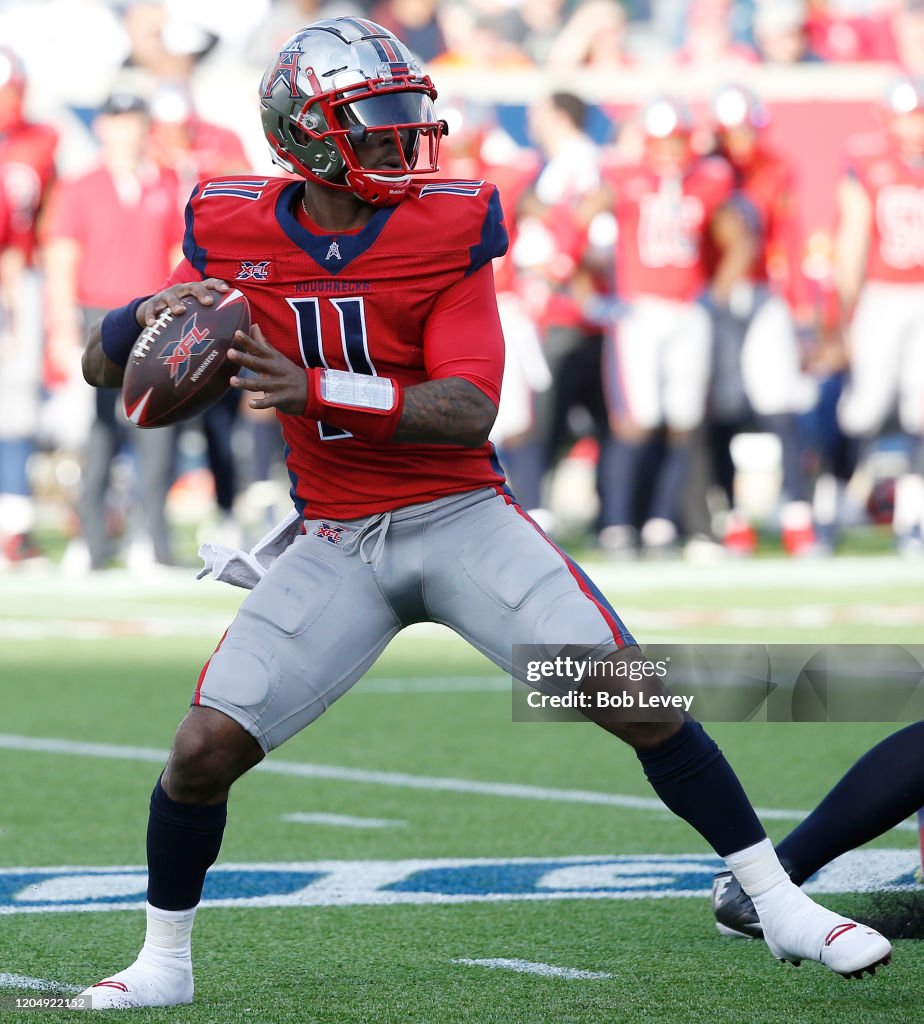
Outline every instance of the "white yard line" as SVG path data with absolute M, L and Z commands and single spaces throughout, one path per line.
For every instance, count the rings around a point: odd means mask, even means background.
M 456 964 L 484 967 L 490 969 L 503 969 L 521 973 L 535 974 L 540 976 L 572 980 L 597 980 L 608 979 L 612 977 L 611 973 L 589 971 L 560 967 L 553 965 L 516 959 L 500 958 L 478 959 L 458 958 L 451 961 Z
M 524 799 L 573 804 L 601 805 L 662 814 L 669 813 L 658 798 L 572 789 L 561 789 L 514 783 L 505 783 L 380 771 L 270 759 L 260 763 L 253 771 L 289 776 L 326 779 L 362 784 L 381 785 L 397 788 L 455 792 L 485 796 Z M 0 749 L 147 762 L 162 764 L 166 761 L 167 751 L 154 748 L 83 742 L 0 733 Z M 802 810 L 771 808 L 757 808 L 757 814 L 764 820 L 799 821 L 810 812 Z M 916 831 L 916 824 L 905 821 L 897 829 Z
M 80 986 L 66 985 L 53 980 L 37 978 L 11 973 L 0 973 L 0 988 L 9 988 L 33 990 L 44 992 L 52 992 L 69 993 L 81 991 Z
M 406 827 L 407 822 L 403 820 L 360 817 L 321 812 L 294 812 L 281 815 L 281 820 L 292 823 L 366 829 L 375 829 L 399 827 Z
M 455 693 L 471 693 L 510 692 L 512 683 L 510 676 L 461 676 L 455 677 L 437 676 L 435 677 L 388 677 L 363 679 L 357 686 L 355 692 L 359 694 Z

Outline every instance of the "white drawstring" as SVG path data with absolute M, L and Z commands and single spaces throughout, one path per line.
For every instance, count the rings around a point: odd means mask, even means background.
M 358 550 L 361 559 L 367 564 L 373 564 L 373 569 L 377 567 L 393 515 L 390 511 L 373 516 L 366 524 L 348 538 L 342 549 L 345 554 L 353 554 Z M 375 544 L 371 551 L 367 553 L 366 548 L 366 541 L 375 536 Z

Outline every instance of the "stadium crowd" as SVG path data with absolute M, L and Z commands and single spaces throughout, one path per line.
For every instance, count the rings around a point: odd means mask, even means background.
M 440 157 L 444 176 L 495 180 L 501 191 L 512 245 L 495 270 L 508 351 L 503 400 L 493 436 L 519 502 L 555 536 L 586 530 L 611 557 L 750 554 L 758 547 L 757 526 L 778 532 L 793 557 L 833 552 L 840 524 L 863 517 L 891 521 L 900 551 L 921 554 L 924 495 L 924 78 L 924 4 L 916 0 L 629 0 L 384 0 L 372 3 L 306 0 L 0 0 L 0 567 L 37 557 L 36 515 L 52 506 L 69 542 L 64 565 L 81 572 L 115 563 L 173 564 L 173 509 L 191 488 L 214 509 L 204 531 L 233 543 L 258 536 L 282 508 L 286 487 L 276 420 L 246 410 L 235 391 L 189 426 L 142 432 L 126 425 L 116 393 L 95 392 L 82 381 L 79 360 L 87 322 L 134 296 L 156 292 L 181 253 L 184 203 L 197 180 L 225 174 L 273 173 L 262 139 L 230 120 L 232 110 L 256 108 L 256 81 L 269 56 L 301 25 L 330 15 L 372 18 L 403 37 L 444 88 L 437 104 L 450 129 Z

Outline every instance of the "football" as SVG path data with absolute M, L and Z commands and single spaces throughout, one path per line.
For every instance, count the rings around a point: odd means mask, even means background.
M 154 428 L 173 424 L 199 414 L 216 402 L 227 390 L 237 367 L 226 358 L 237 330 L 249 331 L 251 325 L 249 303 L 241 291 L 233 290 L 226 293 L 214 291 L 214 305 L 204 305 L 192 296 L 183 297 L 185 313 L 176 315 L 168 309 L 161 313 L 156 322 L 143 330 L 133 348 L 124 375 L 122 389 L 123 408 L 129 421 L 140 428 Z

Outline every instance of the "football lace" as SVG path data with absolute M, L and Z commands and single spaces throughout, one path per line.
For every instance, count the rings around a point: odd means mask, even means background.
M 172 312 L 169 308 L 163 311 L 154 322 L 143 330 L 136 343 L 132 355 L 136 358 L 143 358 L 149 351 L 155 340 L 164 328 L 174 319 Z

